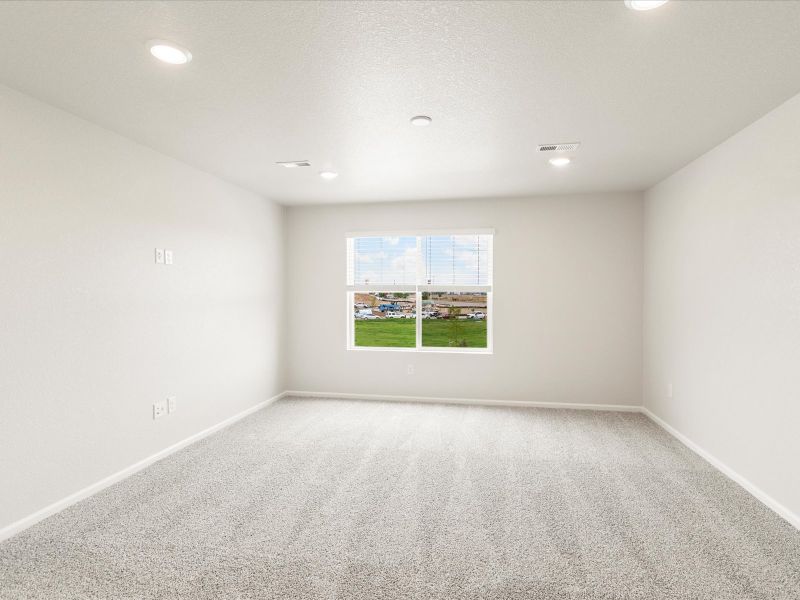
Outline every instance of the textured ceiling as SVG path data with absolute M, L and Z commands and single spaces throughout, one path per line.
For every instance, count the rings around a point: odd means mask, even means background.
M 0 82 L 8 85 L 278 201 L 290 204 L 462 197 L 486 197 L 646 188 L 800 91 L 800 2 L 673 2 L 648 14 L 629 11 L 620 0 L 601 2 L 106 2 L 0 2 Z M 153 37 L 170 40 L 190 48 L 195 59 L 185 67 L 169 67 L 151 59 L 144 44 Z M 583 141 L 571 167 L 557 171 L 535 150 L 538 143 Z M 274 161 L 311 159 L 311 169 L 282 169 Z M 407 119 L 419 113 L 434 117 L 432 127 L 411 128 Z M 322 181 L 316 173 L 329 167 L 340 172 L 338 180 Z

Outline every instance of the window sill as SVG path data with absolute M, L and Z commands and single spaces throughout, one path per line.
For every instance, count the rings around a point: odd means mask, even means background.
M 357 352 L 394 352 L 409 353 L 432 354 L 449 354 L 472 355 L 493 355 L 493 349 L 473 348 L 445 348 L 441 347 L 421 348 L 404 348 L 382 347 L 360 347 L 350 346 L 346 350 Z

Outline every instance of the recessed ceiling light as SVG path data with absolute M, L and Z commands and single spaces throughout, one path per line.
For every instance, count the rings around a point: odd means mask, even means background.
M 638 11 L 645 11 L 654 9 L 666 4 L 668 0 L 624 0 L 625 5 L 630 9 Z
M 308 167 L 311 163 L 305 160 L 300 161 L 286 161 L 276 162 L 276 164 L 287 168 Z
M 189 50 L 170 42 L 159 40 L 152 40 L 147 43 L 150 52 L 154 57 L 163 62 L 175 65 L 182 65 L 191 61 L 192 55 Z
M 333 171 L 323 171 L 318 174 L 324 179 L 329 180 L 335 179 L 337 176 L 338 178 L 338 173 Z
M 419 127 L 426 127 L 430 125 L 432 121 L 430 117 L 423 115 L 419 115 L 411 118 L 410 121 L 412 125 Z
M 550 159 L 549 158 L 549 163 L 554 166 L 558 167 L 562 167 L 571 163 L 571 159 L 567 157 L 555 157 Z

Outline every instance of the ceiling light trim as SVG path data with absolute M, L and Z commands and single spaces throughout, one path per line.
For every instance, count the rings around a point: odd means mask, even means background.
M 627 8 L 640 12 L 652 10 L 660 7 L 666 4 L 669 0 L 624 0 L 624 3 Z
M 157 39 L 147 41 L 147 48 L 152 56 L 161 62 L 172 65 L 179 66 L 188 64 L 192 59 L 192 54 L 187 48 L 169 41 Z

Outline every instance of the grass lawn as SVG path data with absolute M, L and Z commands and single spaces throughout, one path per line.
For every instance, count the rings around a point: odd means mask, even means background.
M 486 320 L 475 321 L 469 320 L 426 320 L 422 320 L 422 345 L 428 347 L 458 347 L 487 348 L 487 333 Z M 415 347 L 415 333 L 416 325 L 414 319 L 383 319 L 379 320 L 355 320 L 355 345 L 365 347 Z
M 355 345 L 365 347 L 416 347 L 415 339 L 416 329 L 415 319 L 388 319 L 360 320 L 356 319 L 355 324 Z

